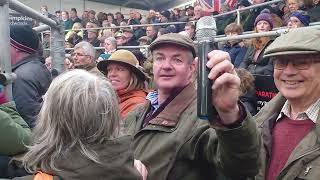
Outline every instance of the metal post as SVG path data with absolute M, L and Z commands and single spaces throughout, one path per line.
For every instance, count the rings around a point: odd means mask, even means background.
M 9 36 L 10 38 L 9 23 L 9 7 L 8 0 L 0 0 L 0 48 L 0 65 L 1 71 L 5 71 L 7 73 L 11 73 L 11 65 L 10 48 L 10 41 Z M 6 87 L 6 94 L 12 101 L 12 86 L 10 82 Z
M 52 56 L 53 64 L 53 68 L 55 68 L 60 73 L 64 71 L 64 67 L 63 66 L 65 57 L 64 38 L 64 27 L 62 22 L 61 19 L 58 28 L 51 28 L 50 45 L 51 49 L 50 54 Z
M 42 25 L 40 26 L 34 27 L 33 29 L 38 32 L 42 32 L 48 30 L 50 30 L 50 26 L 46 25 Z
M 240 22 L 241 24 L 240 19 L 241 21 L 241 15 L 239 9 L 237 9 L 236 13 L 237 11 L 237 24 L 240 25 L 241 25 Z

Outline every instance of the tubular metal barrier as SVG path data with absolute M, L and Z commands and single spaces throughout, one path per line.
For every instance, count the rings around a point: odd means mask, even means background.
M 260 37 L 276 36 L 280 36 L 281 34 L 286 33 L 291 30 L 289 29 L 291 28 L 283 27 L 282 28 L 276 29 L 272 31 L 265 32 L 259 33 L 255 33 L 254 31 L 250 31 L 246 34 L 239 35 L 235 36 L 230 36 L 226 37 L 225 35 L 221 35 L 212 37 L 214 40 L 214 42 L 223 42 L 231 40 L 248 39 Z M 150 45 L 145 45 L 143 46 L 118 46 L 118 49 L 131 49 L 148 48 L 149 46 Z M 316 22 L 314 26 L 300 27 L 301 28 L 312 28 L 319 29 L 320 31 L 320 22 Z M 99 50 L 104 49 L 104 47 L 94 47 L 94 49 Z M 67 48 L 64 50 L 72 50 L 75 48 Z M 44 49 L 44 51 L 48 51 L 51 49 Z M 197 43 L 197 41 L 193 41 L 196 43 Z
M 144 24 L 128 25 L 124 26 L 106 27 L 88 28 L 82 28 L 77 30 L 94 30 L 111 29 L 128 28 L 132 29 L 135 27 L 139 27 L 154 26 L 173 25 L 185 24 L 189 22 L 197 22 L 197 20 L 193 20 L 195 21 L 176 22 L 161 23 L 151 24 Z M 240 15 L 241 12 L 259 7 L 284 1 L 282 0 L 272 0 L 274 1 L 270 1 L 263 3 L 255 5 L 253 5 L 240 9 L 238 9 L 224 13 L 212 16 L 215 18 L 231 14 L 236 13 L 238 14 L 236 15 Z M 240 19 L 238 19 L 236 20 L 240 22 Z M 67 30 L 64 31 L 70 31 L 71 29 Z
M 241 12 L 252 9 L 263 6 L 267 6 L 266 5 L 278 3 L 284 1 L 282 0 L 272 0 L 274 1 L 270 1 L 259 4 L 249 6 L 244 8 L 238 9 L 233 10 L 222 14 L 220 14 L 213 16 L 215 18 L 231 14 L 237 13 L 237 11 Z
M 51 54 L 53 57 L 53 65 L 58 71 L 63 72 L 63 63 L 65 54 L 64 45 L 64 30 L 61 21 L 48 18 L 44 16 L 40 13 L 25 5 L 17 0 L 0 0 L 0 42 L 10 42 L 9 21 L 9 8 L 10 8 L 25 15 L 50 26 L 42 26 L 35 28 L 38 32 L 41 31 L 46 30 L 51 28 Z M 11 70 L 11 64 L 10 51 L 10 43 L 0 43 L 0 66 L 4 72 L 10 76 Z M 6 89 L 6 95 L 12 100 L 12 87 L 10 82 Z
M 53 67 L 59 71 L 60 72 L 64 71 L 63 70 L 64 54 L 65 53 L 64 46 L 64 27 L 62 24 L 61 20 L 56 19 L 56 20 L 51 19 L 45 16 L 31 8 L 25 5 L 17 0 L 10 0 L 9 7 L 14 10 L 32 18 L 41 22 L 50 26 L 41 26 L 37 28 L 35 28 L 38 32 L 42 30 L 47 29 L 51 26 L 51 37 L 50 44 L 51 50 L 50 54 L 53 58 Z

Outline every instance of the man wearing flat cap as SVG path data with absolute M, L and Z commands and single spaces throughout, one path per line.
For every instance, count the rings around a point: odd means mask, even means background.
M 132 29 L 128 28 L 124 28 L 123 31 L 123 36 L 124 42 L 123 46 L 138 46 L 139 44 L 136 40 L 135 36 L 134 35 L 134 31 Z
M 134 156 L 145 164 L 148 170 L 148 179 L 167 180 L 181 179 L 186 180 L 200 180 L 217 179 L 221 176 L 225 176 L 238 179 L 255 176 L 258 171 L 259 147 L 258 132 L 255 123 L 239 100 L 239 93 L 240 81 L 230 60 L 229 53 L 217 50 L 208 53 L 209 60 L 207 65 L 211 72 L 208 78 L 213 81 L 212 110 L 216 109 L 217 113 L 206 120 L 200 120 L 197 116 L 197 94 L 193 78 L 197 64 L 195 47 L 191 39 L 182 35 L 173 33 L 163 35 L 157 38 L 150 46 L 153 58 L 153 65 L 154 81 L 158 89 L 147 94 L 148 103 L 139 107 L 129 114 L 125 120 L 122 128 L 130 134 L 134 134 Z
M 39 39 L 37 34 L 31 27 L 23 25 L 18 25 L 14 26 L 10 26 L 10 43 L 11 47 L 10 51 L 11 57 L 12 71 L 17 75 L 17 79 L 13 82 L 13 97 L 17 107 L 17 109 L 20 114 L 32 129 L 35 125 L 35 121 L 36 117 L 40 109 L 40 104 L 42 101 L 42 97 L 46 92 L 51 82 L 51 75 L 47 68 L 40 60 L 40 58 L 37 52 L 39 45 Z
M 280 36 L 265 50 L 264 56 L 271 57 L 274 63 L 274 78 L 275 84 L 280 93 L 272 99 L 255 117 L 261 132 L 261 136 L 263 143 L 263 147 L 261 151 L 262 163 L 260 172 L 256 179 L 267 180 L 307 179 L 314 180 L 319 179 L 320 175 L 320 146 L 319 142 L 320 136 L 320 48 L 320 30 L 302 28 L 304 29 L 292 29 L 287 33 Z

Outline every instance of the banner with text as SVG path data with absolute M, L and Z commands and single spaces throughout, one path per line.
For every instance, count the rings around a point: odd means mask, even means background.
M 254 75 L 255 79 L 256 94 L 257 100 L 257 111 L 258 111 L 269 101 L 275 96 L 277 95 L 278 91 L 274 83 L 274 80 L 273 76 L 261 75 Z
M 9 13 L 9 21 L 10 25 L 30 25 L 32 28 L 33 23 L 33 19 L 27 16 L 23 15 L 19 13 Z

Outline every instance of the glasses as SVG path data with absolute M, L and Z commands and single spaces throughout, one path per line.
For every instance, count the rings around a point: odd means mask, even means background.
M 299 70 L 306 70 L 310 68 L 312 64 L 316 63 L 320 63 L 320 59 L 310 59 L 306 58 L 304 59 L 294 59 L 296 60 L 288 59 L 274 59 L 274 68 L 280 70 L 286 69 L 285 68 L 289 65 L 287 64 L 291 63 L 293 67 Z
M 72 53 L 71 56 L 73 57 L 77 56 L 77 57 L 90 56 L 88 55 L 78 53 Z

